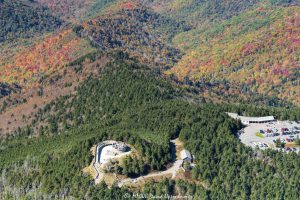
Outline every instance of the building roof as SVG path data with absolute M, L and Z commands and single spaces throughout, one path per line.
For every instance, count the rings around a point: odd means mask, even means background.
M 186 159 L 187 158 L 192 159 L 191 153 L 187 150 L 185 149 L 181 151 L 180 154 L 182 160 Z
M 273 121 L 275 120 L 274 116 L 257 117 L 248 117 L 240 116 L 236 113 L 227 113 L 229 116 L 235 119 L 240 119 L 242 121 L 251 121 L 260 122 L 269 121 Z
M 235 119 L 238 119 L 239 115 L 237 113 L 233 113 L 227 112 L 227 114 L 231 117 Z
M 247 117 L 239 116 L 239 119 L 242 121 L 253 121 L 257 122 L 272 121 L 276 119 L 272 116 L 258 117 Z

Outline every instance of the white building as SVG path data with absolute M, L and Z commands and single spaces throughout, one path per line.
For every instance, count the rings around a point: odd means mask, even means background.
M 191 163 L 192 161 L 192 156 L 190 152 L 187 150 L 185 149 L 180 152 L 180 156 L 183 161 L 186 161 Z
M 241 120 L 241 122 L 245 125 L 253 124 L 258 123 L 265 123 L 272 122 L 276 121 L 274 117 L 274 116 L 257 117 L 250 117 L 240 116 L 236 113 L 227 113 L 229 116 L 233 118 L 239 120 L 237 119 Z

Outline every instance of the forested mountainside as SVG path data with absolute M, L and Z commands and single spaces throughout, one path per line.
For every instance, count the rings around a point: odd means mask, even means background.
M 93 44 L 103 51 L 121 50 L 130 53 L 131 56 L 141 59 L 143 63 L 147 63 L 151 65 L 157 66 L 171 67 L 180 59 L 181 53 L 176 49 L 167 44 L 166 41 L 176 34 L 189 29 L 189 27 L 183 24 L 169 18 L 161 16 L 142 7 L 133 7 L 133 4 L 132 7 L 128 6 L 117 11 L 116 13 L 105 15 L 87 22 L 80 26 L 75 28 L 75 32 L 83 37 L 87 37 L 90 38 Z
M 0 98 L 8 95 L 12 92 L 16 92 L 21 89 L 19 88 L 21 87 L 17 87 L 19 86 L 14 84 L 12 85 L 11 85 L 0 83 Z
M 50 9 L 54 15 L 60 17 L 65 20 L 71 22 L 81 22 L 85 20 L 90 18 L 95 17 L 102 11 L 109 6 L 114 4 L 118 0 L 35 0 L 38 2 L 42 5 Z
M 42 5 L 50 9 L 54 15 L 62 18 L 68 21 L 70 21 L 78 19 L 78 17 L 80 17 L 87 7 L 91 1 L 89 0 L 35 0 L 38 2 Z
M 7 40 L 11 40 L 19 38 L 27 38 L 35 36 L 37 34 L 41 34 L 45 32 L 49 32 L 53 31 L 58 28 L 63 24 L 62 20 L 58 18 L 53 16 L 52 14 L 48 9 L 37 4 L 33 1 L 27 0 L 17 1 L 19 0 L 1 0 L 0 3 L 0 43 Z
M 58 33 L 52 34 L 46 37 L 40 42 L 34 45 L 24 48 L 20 51 L 16 53 L 8 59 L 0 59 L 0 63 L 3 69 L 0 73 L 0 82 L 12 83 L 16 83 L 24 87 L 35 85 L 39 80 L 44 78 L 53 73 L 61 69 L 66 65 L 75 60 L 85 55 L 95 51 L 95 48 L 92 47 L 87 39 L 81 38 L 76 35 L 72 30 L 65 30 Z
M 174 39 L 174 43 L 179 47 L 185 50 L 186 54 L 180 61 L 169 73 L 174 73 L 181 79 L 187 78 L 197 84 L 203 84 L 207 82 L 212 84 L 229 82 L 233 85 L 237 84 L 240 89 L 240 93 L 256 92 L 265 96 L 276 97 L 287 100 L 299 105 L 300 93 L 299 73 L 300 65 L 299 57 L 300 45 L 300 32 L 299 15 L 300 7 L 296 6 L 289 6 L 285 7 L 277 6 L 260 6 L 243 13 L 236 16 L 213 25 L 209 29 L 200 27 L 187 33 L 177 35 Z
M 228 117 L 224 112 L 234 112 L 247 116 L 263 116 L 272 115 L 281 120 L 300 121 L 299 99 L 300 5 L 298 0 L 89 0 L 0 0 L 0 25 L 5 28 L 0 31 L 0 199 L 123 199 L 134 192 L 156 195 L 192 196 L 196 199 L 299 199 L 300 162 L 299 155 L 294 152 L 286 154 L 271 150 L 262 151 L 248 147 L 241 143 L 236 132 L 243 127 L 241 123 Z M 153 180 L 137 188 L 109 186 L 103 182 L 97 185 L 92 178 L 83 172 L 83 168 L 88 167 L 93 159 L 90 150 L 96 144 L 105 140 L 119 140 L 134 146 L 138 156 L 125 159 L 114 171 L 118 176 L 135 177 L 165 169 L 171 165 L 172 146 L 170 140 L 178 137 L 183 144 L 195 157 L 195 166 L 191 172 L 174 180 L 168 179 Z
M 143 192 L 148 192 L 152 194 L 189 195 L 202 199 L 232 199 L 236 198 L 271 199 L 283 198 L 288 199 L 296 199 L 298 195 L 299 174 L 298 173 L 299 161 L 297 153 L 283 154 L 274 151 L 256 152 L 242 145 L 235 134 L 242 124 L 226 116 L 224 110 L 251 112 L 270 114 L 274 112 L 269 109 L 263 110 L 253 107 L 244 108 L 231 105 L 196 104 L 183 101 L 184 92 L 160 77 L 148 67 L 138 64 L 136 60 L 128 60 L 128 56 L 119 53 L 111 57 L 111 61 L 101 73 L 88 79 L 78 88 L 77 93 L 60 98 L 40 109 L 33 119 L 32 125 L 16 132 L 15 136 L 11 136 L 2 141 L 0 155 L 0 167 L 2 174 L 0 181 L 1 194 L 3 199 L 24 197 L 47 198 L 114 199 L 123 199 L 123 194 L 133 192 L 126 188 L 120 189 L 116 187 L 108 189 L 105 183 L 95 186 L 91 178 L 84 175 L 82 169 L 91 162 L 90 148 L 95 143 L 109 139 L 122 140 L 135 146 L 140 155 L 140 159 L 136 159 L 121 166 L 118 172 L 128 176 L 134 176 L 148 173 L 153 170 L 162 169 L 170 162 L 169 140 L 176 137 L 180 138 L 195 156 L 196 166 L 193 170 L 191 180 L 165 180 L 158 183 L 149 183 L 138 191 Z M 282 118 L 290 118 L 294 114 L 299 117 L 299 110 L 282 110 L 274 111 L 275 115 L 288 114 Z
M 223 19 L 227 19 L 255 6 L 263 0 L 225 0 L 227 1 L 219 0 L 190 0 L 186 1 L 180 0 L 154 0 L 148 2 L 156 11 L 163 14 L 170 15 L 175 18 L 181 18 L 187 21 L 191 22 L 196 25 L 200 25 L 208 21 L 219 21 Z
M 220 90 L 229 95 L 237 92 L 242 96 L 251 93 L 255 93 L 273 98 L 277 97 L 285 101 L 290 101 L 299 106 L 299 83 L 299 46 L 299 1 L 273 1 L 269 0 L 247 1 L 192 1 L 154 1 L 151 6 L 158 12 L 170 16 L 179 17 L 194 25 L 194 29 L 180 34 L 174 37 L 173 44 L 184 52 L 185 56 L 175 66 L 168 74 L 175 74 L 180 80 L 203 88 L 203 85 L 217 85 L 211 90 Z M 228 87 L 232 89 L 226 90 L 223 89 Z
M 175 18 L 181 18 L 187 21 L 191 22 L 195 25 L 202 26 L 208 22 L 217 22 L 228 19 L 232 17 L 259 6 L 265 5 L 266 6 L 270 6 L 274 5 L 279 6 L 286 6 L 299 5 L 300 1 L 298 0 L 190 0 L 186 1 L 180 0 L 154 0 L 152 1 L 145 1 L 149 5 L 156 11 L 159 13 L 169 15 Z
M 246 93 L 250 91 L 255 91 L 266 96 L 275 96 L 293 102 L 298 105 L 300 97 L 299 73 L 300 65 L 299 57 L 300 43 L 299 7 L 290 7 L 284 8 L 280 7 L 275 9 L 265 8 L 258 8 L 245 13 L 226 21 L 213 26 L 211 29 L 199 29 L 177 36 L 174 40 L 178 47 L 184 48 L 188 52 L 170 72 L 174 72 L 178 77 L 183 78 L 187 77 L 196 84 L 204 82 L 217 83 L 223 83 L 227 81 L 233 84 L 237 84 L 240 88 L 240 93 Z
M 159 69 L 163 75 L 169 75 L 174 82 L 187 90 L 195 96 L 204 97 L 207 102 L 222 102 L 249 103 L 262 106 L 288 106 L 298 105 L 299 97 L 299 44 L 298 1 L 229 1 L 120 1 L 116 2 L 100 1 L 62 1 L 56 4 L 46 0 L 37 2 L 22 1 L 16 4 L 9 5 L 26 5 L 30 8 L 41 9 L 46 9 L 46 13 L 53 12 L 53 16 L 65 18 L 74 14 L 77 5 L 84 4 L 78 16 L 85 22 L 81 23 L 75 19 L 75 24 L 51 33 L 43 34 L 39 37 L 24 39 L 11 43 L 6 42 L 1 44 L 0 59 L 0 83 L 7 85 L 16 84 L 21 87 L 24 92 L 44 87 L 43 80 L 54 74 L 63 72 L 69 64 L 77 60 L 89 60 L 91 55 L 97 51 L 108 52 L 119 50 L 125 51 L 143 63 Z M 17 99 L 5 99 L 0 102 L 23 102 L 22 92 Z M 189 17 L 189 13 L 198 13 L 199 23 L 195 23 L 194 19 Z M 75 7 L 65 12 L 63 17 L 59 12 L 71 4 Z M 2 1 L 3 5 L 8 5 L 8 1 Z M 90 16 L 97 16 L 90 20 Z M 4 92 L 5 96 L 11 92 Z
M 12 47 L 4 44 L 0 58 L 0 66 L 2 70 L 0 82 L 11 83 L 23 83 L 19 86 L 34 82 L 38 79 L 36 71 L 41 71 L 46 74 L 61 69 L 69 63 L 97 48 L 104 52 L 119 50 L 125 51 L 140 61 L 161 69 L 164 74 L 172 77 L 174 81 L 187 87 L 192 87 L 193 91 L 215 102 L 234 102 L 253 103 L 257 105 L 278 106 L 299 106 L 299 22 L 299 0 L 266 0 L 212 1 L 204 0 L 198 1 L 192 0 L 186 1 L 174 0 L 152 1 L 130 0 L 111 1 L 101 0 L 77 0 L 56 2 L 45 0 L 33 2 L 22 1 L 18 3 L 9 5 L 25 5 L 32 10 L 44 9 L 46 14 L 51 13 L 50 21 L 60 18 L 59 21 L 69 21 L 69 26 L 63 30 L 56 31 L 53 35 L 42 35 L 40 40 L 30 39 L 26 41 L 18 41 L 13 48 L 23 50 L 13 51 L 9 57 L 5 52 Z M 42 46 L 54 40 L 54 51 L 51 44 L 46 52 Z M 22 26 L 27 26 L 26 21 L 22 21 Z M 77 36 L 70 32 L 72 27 Z M 38 27 L 43 27 L 43 19 Z M 66 38 L 71 39 L 66 46 Z M 8 8 L 8 1 L 3 2 Z M 42 51 L 34 49 L 42 47 Z M 33 50 L 28 55 L 28 49 Z M 36 32 L 31 29 L 30 34 Z

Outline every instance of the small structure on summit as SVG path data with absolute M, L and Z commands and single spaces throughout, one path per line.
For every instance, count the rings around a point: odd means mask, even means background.
M 191 163 L 193 160 L 191 153 L 189 151 L 185 149 L 184 149 L 180 152 L 180 156 L 181 158 L 184 162 L 188 162 Z
M 195 165 L 194 166 L 193 160 L 193 156 L 188 150 L 184 149 L 180 152 L 180 156 L 182 161 L 181 168 L 186 172 L 190 171 Z

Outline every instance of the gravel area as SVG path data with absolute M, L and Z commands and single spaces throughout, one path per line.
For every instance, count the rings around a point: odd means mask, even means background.
M 119 151 L 115 149 L 112 145 L 107 145 L 109 146 L 105 146 L 102 150 L 100 159 L 100 163 L 102 164 L 107 163 L 111 160 L 116 159 L 118 159 L 126 155 L 128 155 L 132 152 L 131 151 L 125 152 Z

